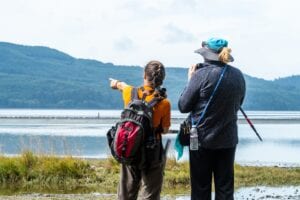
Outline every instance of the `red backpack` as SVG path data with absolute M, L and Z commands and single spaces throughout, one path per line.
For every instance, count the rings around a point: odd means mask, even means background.
M 132 88 L 131 96 L 131 100 L 127 107 L 122 111 L 121 115 L 121 119 L 109 130 L 107 134 L 108 144 L 110 148 L 112 154 L 115 159 L 120 163 L 129 165 L 134 163 L 143 164 L 145 160 L 143 155 L 146 148 L 154 148 L 156 144 L 156 139 L 154 130 L 152 124 L 153 107 L 162 99 L 155 97 L 149 102 L 145 101 L 146 94 L 144 94 L 142 99 L 138 98 L 138 88 Z

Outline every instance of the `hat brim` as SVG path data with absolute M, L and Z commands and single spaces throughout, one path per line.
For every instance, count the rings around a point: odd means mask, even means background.
M 203 56 L 205 59 L 215 61 L 219 61 L 219 57 L 218 53 L 215 52 L 207 48 L 203 47 L 201 48 L 194 51 L 194 52 L 199 54 Z M 229 61 L 232 62 L 234 61 L 234 59 L 230 54 Z

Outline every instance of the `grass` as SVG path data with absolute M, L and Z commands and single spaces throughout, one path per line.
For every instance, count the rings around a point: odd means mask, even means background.
M 0 156 L 0 194 L 12 194 L 37 192 L 44 193 L 85 193 L 89 192 L 112 193 L 116 193 L 116 189 L 119 181 L 119 165 L 112 157 L 104 160 L 86 160 L 69 157 L 59 157 L 44 155 L 35 155 L 30 152 L 24 152 L 21 156 L 15 157 L 10 157 Z M 300 168 L 259 167 L 248 167 L 235 165 L 235 188 L 260 185 L 269 186 L 300 185 Z M 189 170 L 189 166 L 188 162 L 178 162 L 174 159 L 169 159 L 166 166 L 163 188 L 163 194 L 184 194 L 189 193 L 190 189 Z
M 20 157 L 8 157 L 0 156 L 0 182 L 2 191 L 13 191 L 18 190 L 25 191 L 56 190 L 71 191 L 80 187 L 84 187 L 89 179 L 96 175 L 88 162 L 70 157 L 61 158 L 53 156 L 37 156 L 30 152 L 24 152 Z

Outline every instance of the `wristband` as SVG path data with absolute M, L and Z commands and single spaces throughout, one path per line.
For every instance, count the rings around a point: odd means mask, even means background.
M 113 87 L 112 85 L 113 90 L 114 89 L 118 89 L 118 87 L 117 87 L 119 82 L 121 81 L 117 80 L 116 81 Z

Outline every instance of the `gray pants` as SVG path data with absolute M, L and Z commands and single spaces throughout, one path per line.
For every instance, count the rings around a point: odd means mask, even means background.
M 121 165 L 121 176 L 119 185 L 118 190 L 118 200 L 136 200 L 139 195 L 139 199 L 148 200 L 159 200 L 163 181 L 163 174 L 165 162 L 166 160 L 164 155 L 160 162 L 146 169 L 140 169 L 136 166 L 132 165 L 131 166 L 127 165 Z M 141 190 L 139 194 L 140 187 Z

